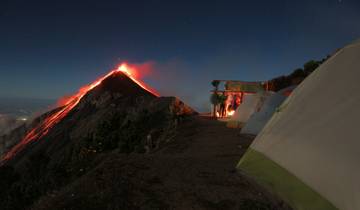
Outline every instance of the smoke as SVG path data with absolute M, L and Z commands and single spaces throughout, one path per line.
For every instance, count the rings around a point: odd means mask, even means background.
M 146 61 L 148 62 L 140 63 L 129 63 L 130 69 L 132 68 L 136 69 L 134 76 L 133 74 L 132 76 L 137 79 L 143 79 L 148 77 L 154 73 L 154 68 L 155 62 L 153 61 Z
M 209 92 L 209 80 L 206 76 L 201 78 L 197 75 L 198 73 L 191 74 L 193 67 L 185 62 L 179 59 L 172 59 L 165 62 L 146 62 L 149 74 L 146 74 L 145 81 L 159 92 L 161 96 L 175 96 L 179 98 L 186 103 L 198 111 L 204 111 L 209 110 L 210 106 L 208 102 Z

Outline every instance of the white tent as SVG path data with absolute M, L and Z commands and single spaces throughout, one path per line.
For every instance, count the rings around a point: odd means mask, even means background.
M 268 97 L 273 94 L 273 92 L 263 91 L 262 91 L 255 94 L 246 94 L 244 97 L 243 101 L 240 105 L 236 110 L 234 114 L 227 123 L 227 126 L 233 128 L 241 128 L 247 121 L 253 113 L 259 111 L 264 103 L 267 97 Z
M 360 111 L 360 40 L 343 48 L 324 63 L 296 88 L 280 107 L 280 111 L 275 113 L 254 141 L 237 166 L 242 172 L 247 174 L 277 194 L 290 204 L 294 209 L 309 210 L 360 210 L 360 135 L 359 131 Z
M 257 135 L 262 129 L 265 125 L 270 119 L 273 114 L 276 110 L 287 97 L 289 92 L 290 92 L 297 86 L 291 86 L 289 87 L 281 90 L 267 98 L 259 112 L 254 112 L 241 130 L 241 133 L 248 134 L 252 134 Z

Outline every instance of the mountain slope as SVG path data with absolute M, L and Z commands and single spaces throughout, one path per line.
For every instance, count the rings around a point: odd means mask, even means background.
M 98 85 L 85 94 L 81 99 L 62 119 L 57 122 L 44 134 L 23 146 L 6 159 L 4 166 L 0 168 L 0 174 L 4 175 L 0 181 L 0 185 L 3 190 L 0 194 L 0 204 L 6 209 L 22 209 L 29 206 L 41 196 L 55 190 L 59 189 L 76 180 L 98 164 L 109 153 L 149 153 L 160 148 L 174 136 L 178 124 L 183 116 L 195 114 L 193 110 L 174 97 L 158 97 L 145 89 L 122 72 L 117 72 L 107 77 Z M 42 132 L 43 124 L 49 118 L 64 108 L 61 107 L 38 118 L 27 131 L 28 133 L 35 129 L 38 132 Z M 14 147 L 21 145 L 24 140 L 17 139 L 18 144 Z M 16 130 L 11 135 L 16 139 Z
M 234 167 L 252 141 L 253 137 L 240 135 L 227 128 L 223 123 L 195 115 L 184 120 L 179 125 L 174 136 L 170 142 L 157 150 L 148 154 L 133 153 L 129 154 L 115 153 L 107 154 L 96 167 L 87 172 L 70 184 L 58 191 L 54 191 L 40 198 L 38 202 L 33 206 L 33 210 L 43 210 L 84 209 L 88 210 L 107 209 L 168 209 L 185 210 L 189 209 L 204 210 L 215 210 L 219 209 L 226 210 L 286 210 L 290 209 L 285 204 L 272 196 L 260 187 L 252 183 L 245 177 L 235 172 Z

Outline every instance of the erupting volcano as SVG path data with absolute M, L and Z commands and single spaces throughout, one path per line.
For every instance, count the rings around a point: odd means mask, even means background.
M 105 80 L 110 77 L 119 75 L 124 77 L 124 75 L 150 94 L 157 97 L 160 95 L 155 91 L 149 87 L 139 80 L 139 75 L 140 73 L 136 67 L 123 62 L 117 69 L 113 70 L 106 75 L 98 79 L 92 83 L 81 88 L 80 88 L 78 92 L 72 96 L 60 101 L 59 103 L 60 107 L 56 109 L 56 111 L 52 113 L 48 116 L 40 123 L 29 131 L 21 141 L 7 152 L 1 159 L 2 164 L 13 157 L 27 145 L 30 143 L 40 139 L 46 135 L 49 131 L 51 129 L 66 116 L 78 105 L 82 98 L 92 90 L 97 87 Z

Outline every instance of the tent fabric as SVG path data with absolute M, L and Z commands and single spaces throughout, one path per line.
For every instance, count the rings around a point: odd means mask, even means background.
M 234 114 L 230 119 L 227 124 L 228 127 L 233 128 L 241 128 L 247 121 L 253 113 L 259 111 L 263 105 L 266 98 L 270 96 L 274 92 L 268 92 L 262 91 L 255 94 L 246 94 L 244 97 L 243 102 L 236 110 Z
M 259 112 L 256 112 L 252 114 L 250 118 L 241 130 L 241 133 L 257 135 L 262 129 L 265 125 L 270 119 L 273 114 L 281 104 L 293 90 L 297 86 L 291 86 L 289 87 L 281 90 L 267 98 L 264 104 Z
M 249 149 L 239 164 L 242 170 L 246 170 L 251 177 L 255 177 L 256 181 L 266 186 L 271 185 L 275 188 L 275 191 L 278 196 L 286 199 L 285 201 L 296 209 L 307 210 L 311 210 L 313 209 L 320 210 L 324 209 L 329 210 L 336 210 L 337 208 L 324 198 L 318 193 L 313 190 L 296 177 L 280 166 L 259 152 L 253 149 Z M 272 185 L 275 180 L 278 185 Z
M 359 150 L 360 146 L 358 127 L 360 116 L 360 85 L 359 81 L 360 75 L 360 40 L 340 50 L 317 69 L 295 89 L 280 107 L 280 111 L 275 113 L 251 145 L 249 151 L 254 150 L 273 162 L 291 174 L 338 209 L 347 210 L 360 210 L 360 168 L 359 164 L 360 156 Z M 288 193 L 280 193 L 279 187 L 282 181 L 271 177 L 266 185 L 275 192 L 281 194 L 284 200 L 288 200 L 290 205 L 296 210 L 301 203 Z M 237 167 L 247 174 L 254 174 L 255 170 L 266 170 L 259 167 L 248 167 L 248 162 L 245 157 Z M 296 185 L 290 185 L 294 190 L 298 190 Z M 327 209 L 326 208 L 314 208 L 307 209 Z

